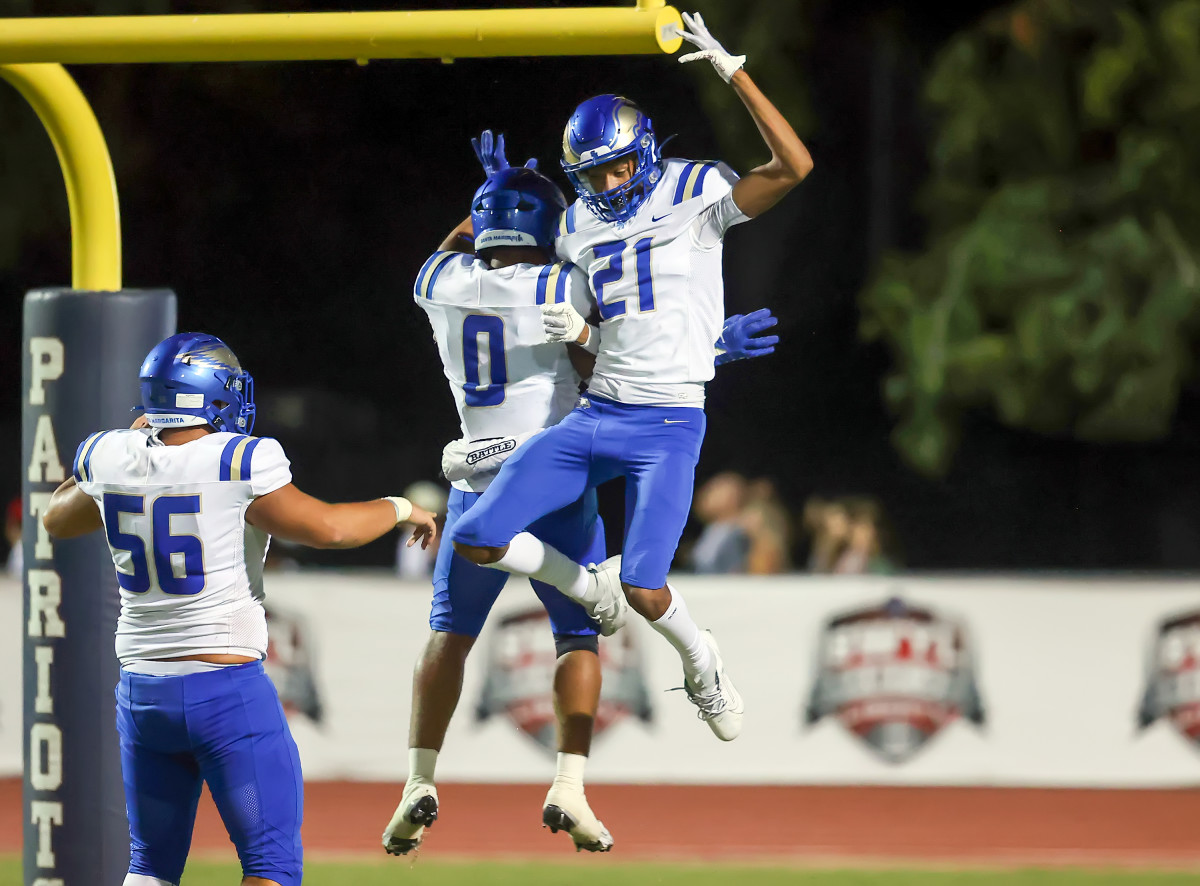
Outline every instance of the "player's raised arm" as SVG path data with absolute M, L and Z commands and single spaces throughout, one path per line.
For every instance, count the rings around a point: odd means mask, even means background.
M 453 251 L 471 255 L 475 252 L 472 220 L 469 216 L 451 231 L 439 246 L 439 251 Z
M 247 507 L 246 518 L 248 523 L 277 537 L 315 548 L 351 548 L 361 546 L 382 536 L 400 523 L 410 524 L 413 528 L 410 546 L 420 538 L 423 549 L 436 537 L 435 515 L 398 496 L 365 502 L 330 504 L 304 493 L 291 483 L 256 499 Z
M 706 58 L 727 83 L 731 84 L 749 112 L 772 155 L 769 162 L 750 171 L 733 186 L 733 199 L 742 213 L 751 218 L 758 216 L 776 204 L 812 170 L 813 162 L 810 154 L 789 123 L 757 87 L 743 68 L 747 57 L 730 55 L 708 31 L 700 14 L 683 13 L 683 18 L 688 30 L 678 32 L 682 38 L 697 47 L 699 51 L 680 57 L 681 64 Z
M 511 167 L 505 156 L 503 134 L 493 137 L 491 130 L 485 130 L 478 139 L 472 138 L 471 143 L 486 175 L 491 176 Z M 468 254 L 475 254 L 473 219 L 469 216 L 443 240 L 438 251 L 453 251 Z M 525 168 L 536 170 L 537 161 L 534 157 L 525 162 Z
M 52 537 L 62 539 L 78 537 L 103 528 L 103 522 L 95 500 L 78 488 L 75 478 L 72 476 L 59 486 L 52 495 L 48 506 L 42 516 L 43 526 Z

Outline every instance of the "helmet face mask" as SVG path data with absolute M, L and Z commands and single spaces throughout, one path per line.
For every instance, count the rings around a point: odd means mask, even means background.
M 660 152 L 650 119 L 632 102 L 620 96 L 602 95 L 585 101 L 576 108 L 564 131 L 562 166 L 584 206 L 603 221 L 610 223 L 623 222 L 632 217 L 654 189 L 662 175 Z M 587 171 L 627 156 L 634 157 L 634 171 L 629 179 L 616 187 L 603 191 L 596 191 L 587 177 Z
M 199 333 L 179 333 L 159 343 L 146 357 L 139 372 L 142 406 L 148 423 L 153 427 L 170 428 L 210 425 L 216 430 L 247 434 L 251 432 L 256 412 L 252 376 L 243 369 L 231 349 L 215 336 Z
M 553 252 L 554 232 L 559 218 L 566 207 L 566 201 L 560 189 L 550 180 L 534 170 L 522 167 L 514 167 L 496 172 L 476 191 L 473 199 L 471 216 L 477 252 L 496 247 L 513 246 L 539 247 Z

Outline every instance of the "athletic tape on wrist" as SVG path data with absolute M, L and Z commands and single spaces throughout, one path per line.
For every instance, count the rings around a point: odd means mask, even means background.
M 399 496 L 388 496 L 383 499 L 389 501 L 395 509 L 396 513 L 396 523 L 398 524 L 406 521 L 411 517 L 413 509 L 412 503 L 406 498 Z

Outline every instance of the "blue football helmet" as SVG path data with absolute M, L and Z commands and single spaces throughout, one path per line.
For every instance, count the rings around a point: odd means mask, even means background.
M 651 121 L 632 101 L 620 96 L 606 94 L 589 99 L 576 108 L 564 130 L 562 166 L 584 205 L 601 220 L 611 223 L 629 219 L 650 194 L 662 176 L 661 155 Z M 584 173 L 589 169 L 631 154 L 636 156 L 634 174 L 624 185 L 596 193 Z
M 532 169 L 521 167 L 510 167 L 496 172 L 477 190 L 473 198 L 471 216 L 477 252 L 491 247 L 508 246 L 533 246 L 553 250 L 554 232 L 559 218 L 566 208 L 566 200 L 561 190 L 549 179 Z
M 178 333 L 157 344 L 144 360 L 139 373 L 143 409 L 150 425 L 156 427 L 183 427 L 209 424 L 218 431 L 249 434 L 253 426 L 256 411 L 253 396 L 253 378 L 241 366 L 231 349 L 217 337 L 202 333 Z

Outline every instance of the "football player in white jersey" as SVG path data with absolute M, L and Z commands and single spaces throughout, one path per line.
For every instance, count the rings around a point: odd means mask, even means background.
M 243 886 L 297 886 L 301 883 L 303 786 L 298 754 L 276 691 L 263 668 L 267 645 L 262 564 L 272 535 L 319 548 L 352 548 L 371 542 L 402 522 L 415 527 L 411 541 L 427 546 L 435 534 L 434 516 L 399 496 L 359 503 L 329 504 L 304 494 L 292 482 L 289 462 L 277 440 L 250 436 L 255 413 L 252 379 L 221 339 L 200 333 L 180 333 L 152 349 L 139 370 L 143 412 L 131 429 L 92 433 L 78 448 L 71 477 L 55 492 L 42 521 L 52 536 L 66 539 L 102 529 L 106 534 L 122 599 L 115 648 L 123 670 L 116 691 L 117 722 L 132 854 L 125 886 L 178 886 L 186 861 L 202 784 L 207 784 L 242 863 Z
M 627 522 L 620 579 L 627 601 L 680 653 L 687 696 L 718 738 L 732 741 L 741 731 L 744 703 L 726 673 L 712 634 L 698 630 L 680 594 L 667 585 L 667 573 L 689 512 L 696 465 L 705 428 L 704 385 L 713 375 L 712 347 L 723 316 L 722 243 L 727 228 L 767 211 L 810 172 L 813 160 L 793 129 L 741 69 L 746 58 L 730 56 L 708 32 L 699 15 L 687 16 L 684 38 L 701 49 L 679 61 L 709 60 L 742 100 L 771 152 L 771 160 L 740 179 L 725 165 L 661 159 L 650 120 L 628 99 L 606 94 L 580 104 L 565 127 L 562 165 L 580 198 L 563 215 L 558 231 L 557 254 L 587 271 L 599 309 L 599 355 L 581 405 L 553 428 L 530 440 L 508 461 L 476 507 L 448 534 L 458 551 L 473 561 L 517 574 L 536 575 L 567 568 L 563 555 L 520 529 L 608 478 L 624 476 L 627 482 Z M 552 340 L 591 341 L 596 334 L 579 315 L 558 306 L 547 310 L 546 327 Z M 563 591 L 580 600 L 592 590 L 578 579 Z
M 592 310 L 588 279 L 570 264 L 553 262 L 553 229 L 567 202 L 557 186 L 532 168 L 499 169 L 474 194 L 471 216 L 450 234 L 416 276 L 414 300 L 427 313 L 461 422 L 462 440 L 446 449 L 464 453 L 480 470 L 447 470 L 452 480 L 445 526 L 452 527 L 470 509 L 495 476 L 482 452 L 515 449 L 522 438 L 554 424 L 573 409 L 581 382 L 564 344 L 545 342 L 541 304 L 570 304 L 585 315 Z M 466 659 L 508 575 L 474 565 L 442 545 L 435 565 L 430 637 L 414 672 L 408 779 L 400 802 L 383 835 L 383 845 L 390 854 L 402 855 L 420 846 L 424 830 L 439 816 L 434 768 L 460 695 Z M 602 684 L 596 625 L 584 607 L 536 579 L 532 587 L 548 612 L 558 658 L 553 688 L 558 731 L 557 774 L 543 805 L 543 822 L 554 830 L 567 830 L 578 849 L 607 852 L 614 840 L 588 806 L 582 781 Z M 577 569 L 605 559 L 605 539 L 593 490 L 529 526 L 529 531 L 562 551 Z
M 474 144 L 489 179 L 475 194 L 471 216 L 450 234 L 417 275 L 414 300 L 428 315 L 460 418 L 462 439 L 447 446 L 442 469 L 452 484 L 445 532 L 449 532 L 487 488 L 503 460 L 527 439 L 569 414 L 578 397 L 581 375 L 590 375 L 594 358 L 545 340 L 542 308 L 561 304 L 582 315 L 594 310 L 587 277 L 571 264 L 553 263 L 553 229 L 566 204 L 559 188 L 531 168 L 511 169 L 504 157 L 502 136 L 495 141 L 488 130 Z M 475 565 L 442 546 L 435 570 L 430 639 L 415 669 L 410 737 L 410 772 L 402 799 L 383 836 L 384 846 L 391 854 L 404 854 L 417 847 L 439 813 L 434 768 L 461 691 L 465 661 L 508 575 Z M 602 682 L 595 623 L 586 610 L 537 578 L 531 583 L 548 612 L 559 658 L 553 686 L 559 741 L 557 774 L 543 806 L 543 824 L 569 833 L 577 848 L 607 852 L 613 838 L 589 809 L 582 782 Z M 605 541 L 593 489 L 530 526 L 528 532 L 565 553 L 572 564 L 566 580 L 589 576 L 582 565 L 605 560 Z M 722 361 L 771 353 L 775 336 L 754 336 L 775 323 L 766 310 L 749 318 L 733 317 L 724 333 L 730 345 Z

